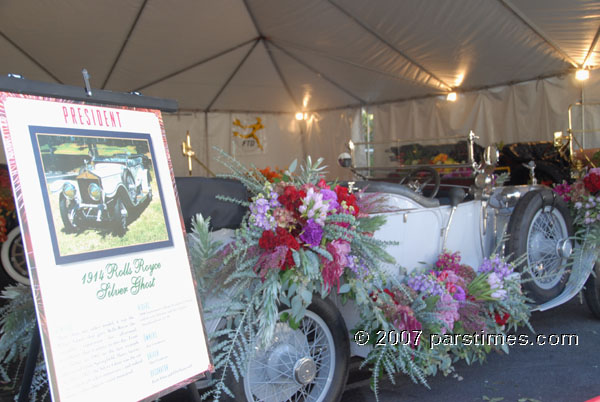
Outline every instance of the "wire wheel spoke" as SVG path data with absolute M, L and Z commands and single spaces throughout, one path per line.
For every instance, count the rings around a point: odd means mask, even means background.
M 309 310 L 300 323 L 299 329 L 293 330 L 286 324 L 281 323 L 277 325 L 275 336 L 276 342 L 267 346 L 262 350 L 250 361 L 247 374 L 244 378 L 244 387 L 247 399 L 253 401 L 283 402 L 308 401 L 322 401 L 330 384 L 333 373 L 335 355 L 333 337 L 323 320 L 316 314 Z M 295 372 L 306 362 L 312 368 L 313 376 L 306 379 L 301 379 L 301 375 Z
M 527 241 L 527 258 L 530 272 L 535 284 L 544 289 L 550 289 L 560 282 L 564 268 L 564 258 L 559 254 L 558 247 L 560 241 L 566 239 L 568 235 L 566 224 L 558 211 L 554 210 L 547 212 L 541 210 L 536 213 L 531 224 Z

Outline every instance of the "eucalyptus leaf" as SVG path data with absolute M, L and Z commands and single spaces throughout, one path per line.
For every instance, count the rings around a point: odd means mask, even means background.
M 307 289 L 304 288 L 300 290 L 300 294 L 305 304 L 308 305 L 311 303 L 312 299 L 312 292 Z
M 297 167 L 297 159 L 294 159 L 290 164 L 287 170 L 291 173 L 293 174 Z
M 350 284 L 346 283 L 341 286 L 340 287 L 338 293 L 341 294 L 348 293 L 351 289 L 351 288 Z

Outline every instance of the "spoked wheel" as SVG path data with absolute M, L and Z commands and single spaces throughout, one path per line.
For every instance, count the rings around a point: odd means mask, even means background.
M 533 299 L 540 304 L 558 296 L 563 290 L 571 273 L 565 268 L 572 251 L 571 238 L 573 234 L 572 221 L 568 209 L 563 200 L 548 189 L 530 191 L 522 197 L 517 204 L 509 221 L 508 230 L 509 237 L 506 250 L 515 260 L 524 255 L 525 259 L 520 267 L 526 280 L 523 285 Z
M 124 179 L 124 183 L 127 189 L 131 202 L 133 205 L 137 205 L 138 201 L 138 196 L 141 192 L 141 184 L 140 186 L 136 186 L 135 182 L 130 172 L 126 173 Z
M 115 234 L 119 236 L 123 236 L 127 230 L 127 218 L 128 214 L 124 204 L 120 196 L 117 196 L 113 204 L 113 209 L 112 213 L 113 217 L 113 229 Z
M 266 402 L 301 401 L 312 401 L 319 402 L 338 401 L 341 397 L 348 373 L 349 345 L 349 338 L 343 319 L 338 311 L 332 303 L 319 299 L 315 296 L 311 305 L 297 330 L 292 329 L 287 323 L 278 323 L 273 340 L 269 345 L 258 350 L 249 362 L 246 374 L 238 384 L 234 379 L 228 386 L 234 392 L 236 401 L 262 401 Z
M 7 236 L 7 240 L 3 243 L 0 252 L 2 266 L 5 272 L 15 281 L 26 285 L 30 285 L 26 257 L 19 225 L 10 231 Z
M 73 200 L 69 200 L 61 193 L 59 200 L 59 208 L 64 227 L 64 231 L 67 233 L 76 233 L 79 229 L 79 218 L 76 204 Z
M 600 262 L 595 262 L 594 271 L 590 275 L 585 285 L 584 292 L 585 299 L 588 306 L 596 318 L 600 319 Z

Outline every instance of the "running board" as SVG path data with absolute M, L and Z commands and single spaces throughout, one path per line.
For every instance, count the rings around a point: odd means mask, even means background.
M 570 300 L 581 291 L 593 269 L 599 252 L 595 250 L 583 250 L 582 246 L 577 245 L 574 251 L 572 261 L 573 261 L 571 274 L 563 292 L 555 298 L 547 302 L 532 308 L 532 311 L 545 311 L 563 304 Z

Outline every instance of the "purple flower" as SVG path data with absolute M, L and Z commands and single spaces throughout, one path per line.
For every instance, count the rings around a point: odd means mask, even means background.
M 350 263 L 348 267 L 356 276 L 359 279 L 365 279 L 369 274 L 369 269 L 366 263 L 363 259 L 358 260 L 356 257 L 352 257 L 354 258 L 350 258 Z
M 337 200 L 337 195 L 334 190 L 326 189 L 321 189 L 320 192 L 322 195 L 324 201 L 329 201 L 327 206 L 329 210 L 336 210 L 339 206 L 339 204 Z
M 494 273 L 498 276 L 500 280 L 503 280 L 513 272 L 513 267 L 498 256 L 493 257 L 495 258 L 490 259 L 486 258 L 482 263 L 478 269 L 478 272 L 482 273 L 486 273 L 490 272 Z
M 317 223 L 313 219 L 309 219 L 304 227 L 302 232 L 299 237 L 303 242 L 310 245 L 314 247 L 319 245 L 322 239 L 323 233 L 323 228 Z
M 437 281 L 436 277 L 431 274 L 419 274 L 412 277 L 408 279 L 407 284 L 410 288 L 419 293 L 422 293 L 424 297 L 434 296 L 439 295 L 446 293 L 441 283 Z
M 263 195 L 259 194 L 254 198 L 252 203 L 250 206 L 251 215 L 250 216 L 250 222 L 256 226 L 261 228 L 265 230 L 270 230 L 274 228 L 276 224 L 275 220 L 270 212 L 270 204 L 269 200 L 265 199 Z
M 453 296 L 455 300 L 460 301 L 465 301 L 466 299 L 466 294 L 464 290 L 461 286 L 456 285 L 456 291 Z

